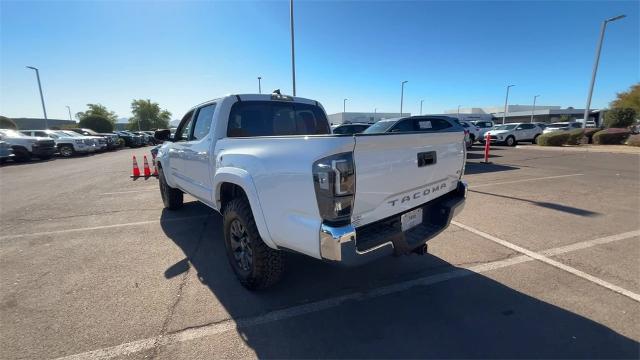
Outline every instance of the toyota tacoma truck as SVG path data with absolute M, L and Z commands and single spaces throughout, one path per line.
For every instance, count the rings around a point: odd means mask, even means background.
M 195 106 L 182 118 L 174 136 L 167 130 L 156 131 L 155 137 L 164 143 L 158 150 L 159 187 L 164 206 L 174 211 L 182 206 L 184 192 L 221 213 L 227 257 L 240 282 L 249 289 L 265 288 L 277 282 L 284 269 L 284 252 L 295 252 L 315 258 L 346 265 L 359 265 L 388 255 L 425 254 L 427 241 L 445 229 L 454 215 L 462 209 L 467 189 L 463 179 L 466 152 L 463 127 L 445 118 L 434 127 L 428 118 L 415 117 L 420 123 L 419 131 L 349 135 L 332 134 L 324 109 L 317 101 L 274 93 L 270 95 L 249 94 L 227 96 Z

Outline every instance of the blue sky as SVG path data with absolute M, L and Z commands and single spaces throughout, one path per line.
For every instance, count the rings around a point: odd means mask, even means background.
M 458 107 L 502 105 L 506 84 L 516 84 L 510 95 L 510 104 L 531 104 L 533 95 L 541 94 L 538 104 L 584 107 L 600 22 L 605 18 L 625 13 L 627 17 L 608 26 L 592 107 L 605 107 L 618 93 L 640 80 L 640 6 L 638 1 L 491 2 L 469 1 L 295 1 L 297 95 L 322 101 L 328 113 L 342 111 L 342 98 L 348 98 L 347 111 L 399 112 L 400 82 L 408 79 L 405 89 L 405 111 L 418 113 L 420 99 L 424 99 L 424 113 L 436 113 Z M 32 65 L 40 68 L 49 118 L 68 118 L 65 105 L 71 106 L 73 112 L 84 110 L 86 103 L 102 103 L 122 117 L 130 117 L 130 103 L 133 98 L 151 98 L 179 118 L 191 105 L 226 94 L 257 92 L 257 76 L 263 76 L 263 90 L 282 89 L 284 93 L 291 93 L 288 1 L 233 2 L 179 1 L 147 2 L 118 1 L 34 2 L 1 0 L 0 5 L 0 114 L 11 117 L 38 117 L 42 115 L 34 73 L 23 66 Z

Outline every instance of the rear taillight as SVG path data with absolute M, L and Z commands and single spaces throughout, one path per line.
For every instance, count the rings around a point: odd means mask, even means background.
M 355 188 L 355 172 L 353 158 L 353 154 L 350 152 L 343 153 L 320 159 L 313 164 L 313 176 L 314 184 L 320 215 L 325 221 L 333 224 L 340 223 L 349 222 L 352 211 Z

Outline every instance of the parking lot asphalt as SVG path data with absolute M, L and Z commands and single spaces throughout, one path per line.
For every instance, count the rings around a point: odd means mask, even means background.
M 639 358 L 640 346 L 640 155 L 594 152 L 539 151 L 525 148 L 498 147 L 492 151 L 491 164 L 481 164 L 482 152 L 478 146 L 469 153 L 465 178 L 470 186 L 466 207 L 448 230 L 429 242 L 429 255 L 389 258 L 357 268 L 345 269 L 297 255 L 288 255 L 286 275 L 281 283 L 264 292 L 249 292 L 237 283 L 224 255 L 220 215 L 188 197 L 182 210 L 172 212 L 163 210 L 155 179 L 132 181 L 129 176 L 133 153 L 140 159 L 151 148 L 120 151 L 70 159 L 2 166 L 0 174 L 0 359 L 79 358 L 321 358 Z

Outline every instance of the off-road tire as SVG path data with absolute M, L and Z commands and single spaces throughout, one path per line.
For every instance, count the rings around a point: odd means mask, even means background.
M 508 136 L 505 141 L 505 144 L 508 146 L 515 147 L 517 144 L 517 142 L 514 136 Z M 512 141 L 510 144 L 510 140 Z
M 73 156 L 75 152 L 72 145 L 62 145 L 60 146 L 59 147 L 59 152 L 62 157 L 69 157 Z
M 159 168 L 159 184 L 161 196 L 163 201 L 164 207 L 170 210 L 176 210 L 182 207 L 184 195 L 183 192 L 178 189 L 173 188 L 168 185 L 165 178 L 162 168 Z
M 272 249 L 264 243 L 259 234 L 250 206 L 247 199 L 243 197 L 239 197 L 232 200 L 226 205 L 223 211 L 223 218 L 224 240 L 228 259 L 230 264 L 241 284 L 249 290 L 257 290 L 267 288 L 277 283 L 280 279 L 284 271 L 284 254 L 280 251 Z M 247 243 L 251 250 L 251 256 L 252 260 L 248 270 L 243 270 L 234 256 L 234 250 L 231 244 L 231 224 L 236 220 L 242 224 L 247 235 Z

